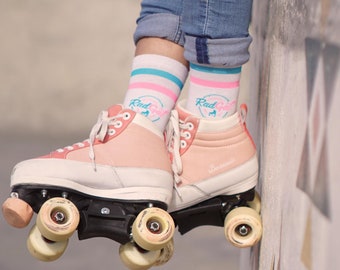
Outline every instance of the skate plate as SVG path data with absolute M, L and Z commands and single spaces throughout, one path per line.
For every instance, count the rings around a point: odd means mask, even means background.
M 137 215 L 144 209 L 150 207 L 157 207 L 165 210 L 167 206 L 163 203 L 154 201 L 136 201 L 130 202 L 100 198 L 79 193 L 73 190 L 65 189 L 60 189 L 60 187 L 47 186 L 18 186 L 13 188 L 12 192 L 16 197 L 20 198 L 30 205 L 35 213 L 39 213 L 41 206 L 48 200 L 52 198 L 59 197 L 68 198 L 77 208 L 80 215 L 80 221 L 77 229 L 79 240 L 95 237 L 104 237 L 109 238 L 119 243 L 124 244 L 131 240 L 131 233 L 130 229 Z
M 226 195 L 214 197 L 208 200 L 202 202 L 193 206 L 171 213 L 171 215 L 175 221 L 175 223 L 178 227 L 178 230 L 182 235 L 197 227 L 206 225 L 223 227 L 225 219 L 228 213 L 235 208 L 243 206 L 248 206 L 248 202 L 254 201 L 255 196 L 255 192 L 253 189 L 246 192 L 234 195 Z
M 261 219 L 259 215 L 260 207 L 260 201 L 254 189 L 239 194 L 218 196 L 181 210 L 173 212 L 169 215 L 166 211 L 166 204 L 156 201 L 127 201 L 108 199 L 86 195 L 73 190 L 63 189 L 59 187 L 43 186 L 13 186 L 11 197 L 15 203 L 11 207 L 12 201 L 3 204 L 3 210 L 6 220 L 13 226 L 22 228 L 29 223 L 32 213 L 23 218 L 25 211 L 30 208 L 37 214 L 37 223 L 31 230 L 27 243 L 28 248 L 32 255 L 38 259 L 47 261 L 54 260 L 60 257 L 66 248 L 68 239 L 76 229 L 80 240 L 96 237 L 103 237 L 111 239 L 121 244 L 120 253 L 121 258 L 125 265 L 134 269 L 147 269 L 152 266 L 164 264 L 171 258 L 174 248 L 172 237 L 176 226 L 182 235 L 195 228 L 206 225 L 224 227 L 226 238 L 237 247 L 246 247 L 254 245 L 260 240 L 262 231 Z M 20 205 L 20 211 L 15 212 L 16 205 Z M 166 239 L 164 242 L 160 241 L 160 237 Z

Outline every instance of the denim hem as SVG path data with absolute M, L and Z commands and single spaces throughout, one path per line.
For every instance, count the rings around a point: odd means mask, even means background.
M 154 14 L 148 15 L 139 20 L 136 30 L 134 34 L 134 39 L 135 45 L 141 38 L 148 37 L 158 37 L 167 39 L 173 42 L 182 46 L 184 45 L 184 36 L 181 30 L 181 17 L 173 14 L 163 13 Z
M 215 66 L 228 67 L 238 67 L 248 62 L 249 58 L 249 47 L 252 41 L 252 37 L 250 35 L 246 37 L 219 39 L 199 38 L 191 36 L 185 36 L 185 40 L 184 49 L 185 47 L 184 56 L 189 62 L 201 64 L 207 64 Z

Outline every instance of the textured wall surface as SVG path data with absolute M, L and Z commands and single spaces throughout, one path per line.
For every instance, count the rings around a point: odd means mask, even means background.
M 254 6 L 252 27 L 255 39 L 252 49 L 252 57 L 250 65 L 250 85 L 255 86 L 250 92 L 251 127 L 257 142 L 261 163 L 261 169 L 259 190 L 262 194 L 262 209 L 264 232 L 261 244 L 252 250 L 242 254 L 242 269 L 339 269 L 340 263 L 338 252 L 340 245 L 337 229 L 340 225 L 339 197 L 340 185 L 339 151 L 340 117 L 340 17 L 340 1 L 336 0 L 309 1 L 285 0 L 283 1 L 255 1 Z

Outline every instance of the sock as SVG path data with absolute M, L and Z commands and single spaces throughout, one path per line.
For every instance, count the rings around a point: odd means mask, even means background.
M 163 131 L 169 119 L 170 113 L 174 106 L 182 89 L 188 73 L 187 68 L 181 63 L 171 58 L 159 55 L 147 54 L 136 56 L 133 61 L 132 70 L 128 90 L 123 104 L 125 108 L 129 108 L 145 116 Z
M 228 117 L 236 112 L 239 90 L 239 84 L 241 72 L 241 67 L 231 68 L 218 68 L 194 64 L 190 64 L 188 97 L 186 109 L 197 116 L 207 118 L 215 118 L 215 119 Z

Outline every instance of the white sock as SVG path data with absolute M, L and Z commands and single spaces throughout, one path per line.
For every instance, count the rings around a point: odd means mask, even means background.
M 159 55 L 149 54 L 136 56 L 133 61 L 132 70 L 128 88 L 123 105 L 147 117 L 163 131 L 168 121 L 170 113 L 174 106 L 182 89 L 185 80 L 186 80 L 188 72 L 187 68 L 181 63 L 171 58 Z
M 236 112 L 239 92 L 239 84 L 241 71 L 241 67 L 231 68 L 219 68 L 194 64 L 190 63 L 190 67 L 189 80 L 190 82 L 186 107 L 186 109 L 195 115 L 206 118 L 222 118 L 230 116 Z

